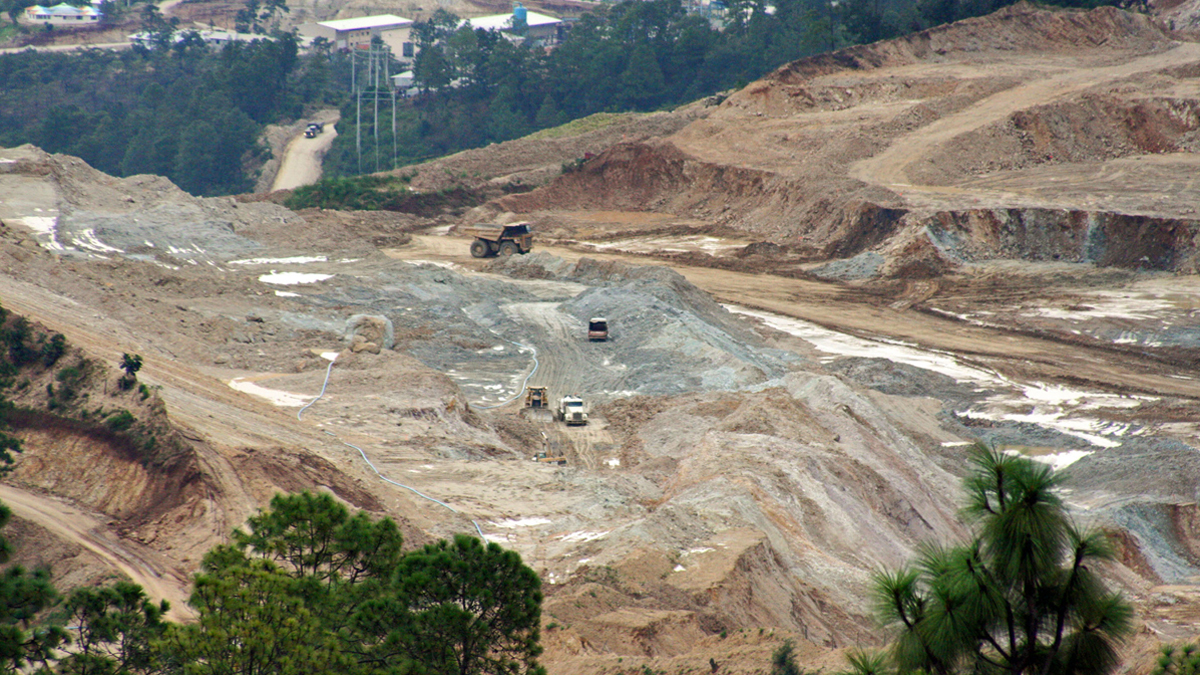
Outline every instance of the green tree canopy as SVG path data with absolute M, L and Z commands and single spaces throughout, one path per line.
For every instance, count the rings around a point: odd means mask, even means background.
M 157 664 L 152 643 L 163 635 L 168 625 L 162 618 L 170 606 L 165 599 L 156 604 L 149 600 L 140 586 L 129 581 L 119 581 L 107 587 L 80 587 L 71 592 L 65 603 L 68 614 L 66 624 L 78 632 L 70 651 L 58 662 L 56 671 L 65 675 L 113 675 L 148 672 Z
M 1112 671 L 1117 662 L 1116 646 L 1130 632 L 1131 606 L 1118 594 L 1106 590 L 1094 563 L 1112 558 L 1113 550 L 1103 532 L 1082 530 L 1072 522 L 1058 494 L 1064 477 L 1045 465 L 977 443 L 969 455 L 974 469 L 964 483 L 968 498 L 963 514 L 976 532 L 970 542 L 955 547 L 924 546 L 916 564 L 875 575 L 878 616 L 900 631 L 883 660 L 859 654 L 850 661 L 854 673 L 881 672 L 952 674 L 963 673 L 1098 675 Z
M 384 636 L 377 654 L 398 654 L 409 659 L 420 672 L 450 675 L 521 675 L 545 673 L 535 660 L 542 650 L 539 641 L 541 595 L 540 580 L 534 571 L 524 565 L 517 553 L 466 535 L 456 535 L 452 541 L 443 540 L 407 554 L 397 568 L 392 594 L 364 606 L 358 618 L 365 629 Z
M 1182 645 L 1169 644 L 1163 646 L 1151 675 L 1197 675 L 1200 671 L 1200 643 L 1186 643 Z
M 198 675 L 544 675 L 535 658 L 539 655 L 540 581 L 515 552 L 462 535 L 404 554 L 398 529 L 390 519 L 377 520 L 350 510 L 327 494 L 276 495 L 269 508 L 251 517 L 232 545 L 216 546 L 205 555 L 188 602 L 198 613 L 197 621 L 182 625 L 165 622 L 166 602 L 152 603 L 138 585 L 123 580 L 106 587 L 75 589 L 51 623 L 48 610 L 59 601 L 46 569 L 30 574 L 15 566 L 0 572 L 0 657 L 6 670 L 77 675 L 120 675 L 160 673 Z M 8 544 L 0 537 L 0 565 L 8 559 Z M 76 638 L 69 650 L 58 649 L 70 641 L 65 625 Z M 0 504 L 0 527 L 11 514 Z
M 364 511 L 351 515 L 348 509 L 325 493 L 302 492 L 290 495 L 277 494 L 271 501 L 269 509 L 247 519 L 247 532 L 239 530 L 233 534 L 238 549 L 270 559 L 294 571 L 297 576 L 313 576 L 327 583 L 337 578 L 352 583 L 368 578 L 388 579 L 402 556 L 402 537 L 394 522 L 388 518 L 372 521 Z
M 233 575 L 244 580 L 239 586 L 212 586 L 208 591 L 218 597 L 226 593 L 240 593 L 264 584 L 274 593 L 290 595 L 292 605 L 302 610 L 304 622 L 294 626 L 294 635 L 312 639 L 315 630 L 324 645 L 309 657 L 338 667 L 344 672 L 388 672 L 368 656 L 376 637 L 358 631 L 353 620 L 363 604 L 384 594 L 402 557 L 402 536 L 392 519 L 373 520 L 364 512 L 353 513 L 328 494 L 300 493 L 274 496 L 269 508 L 248 519 L 246 531 L 234 531 L 234 545 L 215 548 L 205 560 L 208 577 L 217 581 Z M 283 606 L 260 607 L 263 612 L 287 611 Z M 219 626 L 211 632 L 220 636 Z
M 10 429 L 8 418 L 15 409 L 15 404 L 0 395 L 0 477 L 12 471 L 14 460 L 13 453 L 21 452 L 21 444 L 19 439 L 7 433 Z M 0 522 L 0 528 L 7 520 L 7 513 Z M 8 558 L 5 552 L 4 559 L 0 563 Z
M 166 650 L 188 675 L 306 675 L 350 672 L 351 658 L 343 651 L 335 633 L 327 629 L 307 601 L 308 580 L 295 578 L 270 560 L 254 559 L 239 565 L 228 565 L 227 549 L 217 549 L 206 556 L 203 573 L 197 576 L 189 602 L 200 614 L 196 623 L 173 626 L 164 643 Z
M 58 602 L 59 596 L 51 583 L 49 569 L 40 569 L 30 572 L 18 565 L 9 565 L 0 570 L 0 661 L 1 667 L 10 672 L 22 671 L 36 667 L 47 667 L 54 657 L 54 650 L 67 640 L 66 633 L 61 627 L 44 623 L 44 612 Z M 0 564 L 9 563 L 11 548 L 6 539 L 0 537 Z M 0 529 L 11 519 L 11 509 L 0 503 Z

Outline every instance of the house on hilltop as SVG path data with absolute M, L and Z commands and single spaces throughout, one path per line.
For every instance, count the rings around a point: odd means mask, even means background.
M 98 24 L 102 16 L 100 9 L 94 5 L 78 7 L 64 2 L 50 7 L 38 5 L 26 7 L 24 11 L 24 17 L 27 21 L 55 25 L 87 25 Z
M 411 66 L 418 50 L 411 33 L 414 22 L 409 19 L 389 14 L 355 18 L 306 23 L 298 27 L 298 33 L 308 43 L 319 37 L 324 38 L 338 50 L 367 49 L 375 37 L 379 37 L 391 50 L 393 56 L 402 64 Z M 518 3 L 513 12 L 465 19 L 458 23 L 460 27 L 497 31 L 507 39 L 517 43 L 528 39 L 536 46 L 556 45 L 560 40 L 565 23 L 556 17 L 529 11 Z M 394 86 L 405 89 L 412 84 L 403 82 Z

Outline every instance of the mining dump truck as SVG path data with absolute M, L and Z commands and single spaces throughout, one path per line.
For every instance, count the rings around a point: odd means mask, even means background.
M 588 420 L 588 416 L 582 399 L 576 396 L 569 395 L 563 397 L 560 401 L 557 413 L 558 419 L 565 422 L 569 426 L 586 425 Z
M 476 258 L 493 257 L 497 255 L 504 256 L 510 256 L 518 253 L 525 254 L 532 250 L 533 242 L 532 229 L 528 223 L 517 223 L 508 225 L 499 225 L 485 224 L 463 227 L 457 231 L 476 237 L 470 246 L 471 255 Z
M 606 341 L 608 338 L 608 323 L 606 319 L 601 317 L 594 317 L 589 320 L 588 329 L 588 339 L 591 341 Z

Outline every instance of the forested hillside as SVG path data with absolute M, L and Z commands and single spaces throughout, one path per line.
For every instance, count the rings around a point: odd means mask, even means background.
M 251 174 L 265 158 L 266 149 L 257 143 L 264 124 L 300 116 L 304 104 L 324 98 L 337 60 L 301 59 L 294 37 L 285 34 L 276 38 L 233 44 L 214 52 L 197 39 L 187 39 L 170 49 L 112 51 L 95 49 L 68 53 L 28 52 L 0 56 L 0 147 L 32 143 L 48 151 L 78 156 L 99 170 L 121 176 L 145 173 L 164 175 L 183 188 L 196 195 L 233 194 L 251 189 Z
M 552 50 L 514 44 L 493 32 L 458 27 L 458 18 L 441 10 L 413 29 L 421 47 L 414 65 L 415 83 L 423 92 L 397 108 L 394 131 L 390 105 L 356 110 L 356 100 L 348 100 L 342 115 L 342 132 L 325 161 L 326 176 L 342 176 L 393 167 L 393 148 L 397 167 L 465 149 L 515 138 L 601 111 L 646 111 L 670 107 L 747 84 L 789 61 L 855 44 L 871 42 L 993 11 L 1013 3 L 1009 0 L 922 0 L 914 4 L 887 0 L 853 0 L 841 3 L 816 0 L 732 0 L 719 17 L 686 12 L 680 0 L 639 0 L 604 6 L 574 23 L 563 43 Z M 1115 3 L 1111 0 L 1060 0 L 1049 4 L 1089 7 Z M 362 113 L 357 135 L 353 122 Z M 356 143 L 361 136 L 361 157 Z
M 161 38 L 159 48 L 127 51 L 90 50 L 65 53 L 26 52 L 0 56 L 0 146 L 32 143 L 48 151 L 76 155 L 104 172 L 120 176 L 147 173 L 163 175 L 197 196 L 247 192 L 268 151 L 258 142 L 264 124 L 299 119 L 306 104 L 343 105 L 341 132 L 326 160 L 326 176 L 343 176 L 392 168 L 522 135 L 602 111 L 645 111 L 669 107 L 743 85 L 792 60 L 853 44 L 878 40 L 997 9 L 1010 0 L 926 0 L 913 4 L 890 0 L 852 0 L 842 3 L 819 0 L 734 0 L 712 17 L 685 11 L 680 0 L 650 0 L 608 5 L 573 22 L 564 42 L 552 50 L 512 42 L 495 32 L 458 28 L 459 18 L 441 10 L 413 29 L 421 48 L 413 68 L 420 95 L 399 101 L 393 121 L 391 104 L 360 115 L 350 91 L 350 57 L 327 49 L 301 55 L 295 34 L 277 33 L 272 37 L 212 50 L 193 32 L 173 44 L 170 27 L 151 13 Z M 1110 4 L 1112 0 L 1062 0 L 1057 4 L 1082 5 Z

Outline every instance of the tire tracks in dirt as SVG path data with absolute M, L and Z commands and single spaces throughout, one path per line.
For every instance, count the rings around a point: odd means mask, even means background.
M 588 389 L 580 370 L 571 365 L 594 359 L 596 355 L 588 353 L 587 347 L 600 347 L 600 343 L 592 343 L 583 337 L 586 327 L 558 310 L 559 302 L 533 302 L 506 304 L 503 309 L 512 318 L 528 326 L 535 326 L 541 332 L 534 341 L 538 344 L 540 368 L 528 382 L 528 386 L 544 386 L 549 389 L 551 409 L 556 408 L 558 400 L 565 395 L 578 395 Z M 596 445 L 605 443 L 612 444 L 611 436 L 602 430 L 607 426 L 601 418 L 592 415 L 587 425 L 576 427 L 564 427 L 561 422 L 537 420 L 543 422 L 549 452 L 562 451 L 571 463 L 580 465 L 589 470 L 596 470 L 604 459 L 597 456 Z M 618 388 L 624 381 L 624 377 L 618 377 Z M 592 401 L 584 400 L 591 406 Z
M 848 172 L 851 177 L 886 187 L 909 198 L 923 194 L 935 195 L 960 192 L 951 186 L 912 185 L 909 168 L 956 138 L 1007 118 L 1017 111 L 1056 102 L 1087 89 L 1129 78 L 1137 75 L 1200 61 L 1200 43 L 1178 43 L 1173 49 L 1111 66 L 1066 68 L 1061 72 L 998 92 L 956 113 L 943 117 L 897 138 L 882 152 L 853 164 Z M 977 194 L 977 188 L 969 191 Z
M 787 316 L 860 337 L 902 340 L 920 347 L 957 354 L 975 364 L 981 364 L 1014 379 L 1064 382 L 1095 387 L 1112 392 L 1200 399 L 1200 387 L 1195 380 L 1180 380 L 1177 376 L 1189 374 L 1200 380 L 1200 367 L 1184 368 L 1143 355 L 1123 353 L 1116 355 L 1112 350 L 987 326 L 974 325 L 948 317 L 934 316 L 904 307 L 895 308 L 870 303 L 838 284 L 686 265 L 646 257 L 540 244 L 537 249 L 573 262 L 583 257 L 619 261 L 634 265 L 656 264 L 669 267 L 721 302 Z M 412 247 L 387 251 L 393 258 L 435 259 L 458 263 L 463 270 L 480 269 L 471 264 L 465 239 L 440 236 L 416 236 Z
M 47 496 L 35 494 L 7 484 L 0 484 L 0 500 L 9 506 L 15 516 L 35 524 L 62 539 L 77 544 L 145 589 L 147 596 L 152 600 L 167 599 L 171 607 L 167 618 L 173 621 L 184 621 L 196 616 L 186 604 L 187 596 L 186 590 L 191 584 L 190 575 L 164 556 L 142 545 L 118 537 L 107 529 L 101 517 Z

